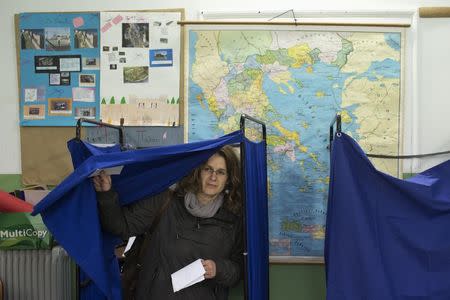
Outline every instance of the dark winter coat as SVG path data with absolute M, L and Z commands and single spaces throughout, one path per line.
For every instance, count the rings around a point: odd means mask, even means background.
M 168 197 L 172 197 L 168 207 L 155 230 L 143 260 L 143 267 L 139 274 L 136 296 L 138 300 L 192 299 L 199 300 L 211 300 L 218 299 L 223 300 L 228 298 L 228 287 L 234 286 L 242 278 L 243 258 L 243 236 L 242 219 L 222 206 L 212 218 L 203 218 L 195 217 L 186 210 L 183 197 L 173 195 L 170 191 L 134 203 L 128 206 L 120 207 L 117 193 L 111 191 L 97 193 L 102 226 L 105 230 L 118 235 L 125 239 L 131 236 L 139 235 L 149 230 L 153 220 Z M 216 264 L 216 278 L 208 279 L 175 293 L 173 291 L 170 275 L 174 272 L 200 258 L 213 260 Z

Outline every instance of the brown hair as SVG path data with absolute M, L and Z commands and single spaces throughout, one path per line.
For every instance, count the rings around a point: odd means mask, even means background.
M 219 155 L 225 159 L 228 176 L 224 191 L 224 201 L 223 206 L 235 214 L 240 215 L 242 214 L 242 208 L 241 181 L 240 165 L 239 160 L 232 146 L 227 145 L 218 150 L 215 154 Z M 204 164 L 193 170 L 190 174 L 183 178 L 177 185 L 175 192 L 178 195 L 183 195 L 187 192 L 198 193 L 201 189 L 201 178 L 200 174 Z

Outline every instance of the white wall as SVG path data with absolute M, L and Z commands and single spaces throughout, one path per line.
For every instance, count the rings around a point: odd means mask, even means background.
M 282 12 L 289 9 L 297 11 L 367 11 L 413 10 L 425 6 L 450 6 L 450 0 L 421 1 L 415 0 L 334 0 L 299 1 L 295 0 L 286 1 L 232 0 L 223 1 L 197 0 L 184 1 L 176 0 L 129 1 L 103 0 L 94 1 L 90 0 L 69 1 L 43 0 L 38 1 L 22 0 L 0 0 L 0 40 L 3 45 L 0 49 L 0 81 L 2 94 L 0 100 L 0 174 L 21 174 L 19 123 L 19 109 L 14 22 L 14 14 L 25 12 L 88 11 L 153 9 L 162 8 L 186 8 L 186 20 L 197 20 L 201 11 L 230 11 L 234 12 L 245 11 L 249 12 L 266 11 Z M 410 109 L 413 120 L 404 126 L 417 126 L 413 140 L 414 147 L 406 150 L 419 153 L 450 150 L 450 78 L 448 74 L 450 67 L 450 18 L 443 19 L 418 19 L 417 32 L 412 38 L 417 38 L 417 65 L 413 79 L 417 80 L 409 85 L 407 93 L 418 99 Z M 448 158 L 442 156 L 435 159 L 421 160 L 415 164 L 421 169 Z
M 419 88 L 418 95 L 418 129 L 419 143 L 417 149 L 418 153 L 426 153 L 450 150 L 450 39 L 445 37 L 450 36 L 450 18 L 443 18 L 441 19 L 422 19 L 419 30 L 419 37 L 420 45 L 418 59 L 418 84 Z M 424 159 L 420 160 L 420 168 L 423 169 L 432 166 L 445 159 L 450 159 L 450 155 Z

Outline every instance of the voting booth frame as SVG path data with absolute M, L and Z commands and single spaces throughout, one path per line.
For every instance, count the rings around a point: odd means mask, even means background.
M 256 131 L 261 133 L 261 137 L 257 138 L 258 142 L 251 142 L 247 139 L 239 144 L 240 152 L 242 187 L 242 195 L 245 200 L 243 208 L 244 240 L 244 249 L 243 253 L 244 263 L 244 300 L 269 300 L 269 256 L 268 233 L 267 159 L 266 136 L 266 127 L 265 123 L 243 113 L 240 118 L 240 131 L 245 138 L 246 122 L 252 122 L 252 126 L 259 127 Z M 88 119 L 78 119 L 76 130 L 76 139 L 80 140 L 81 127 L 83 122 L 117 129 L 119 133 L 120 146 L 123 151 L 127 148 L 124 139 L 122 120 L 120 126 L 113 125 Z M 85 300 L 95 300 L 89 295 L 95 295 L 95 293 L 80 293 L 80 289 L 90 287 L 82 283 L 88 282 L 81 274 L 84 282 L 77 282 L 79 294 L 76 299 Z M 257 167 L 252 170 L 246 167 L 247 162 Z

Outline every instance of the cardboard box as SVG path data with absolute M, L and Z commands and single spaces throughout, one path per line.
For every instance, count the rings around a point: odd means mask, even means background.
M 7 250 L 40 249 L 51 249 L 53 245 L 53 237 L 43 222 L 41 216 L 31 216 L 31 214 L 26 212 L 18 212 L 16 213 L 0 213 L 0 250 Z

